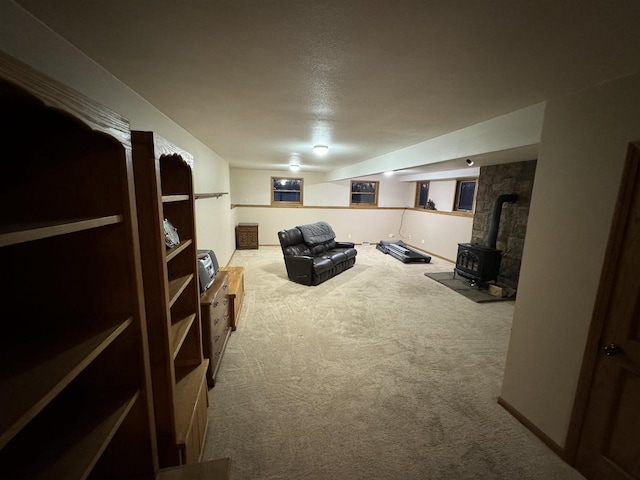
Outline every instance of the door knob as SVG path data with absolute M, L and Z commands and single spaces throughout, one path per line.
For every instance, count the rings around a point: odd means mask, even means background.
M 624 353 L 623 349 L 619 346 L 613 343 L 610 344 L 603 348 L 605 355 L 609 356 L 613 356 L 622 354 Z

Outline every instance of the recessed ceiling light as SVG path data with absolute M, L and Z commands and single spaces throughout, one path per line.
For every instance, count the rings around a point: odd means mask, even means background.
M 466 162 L 469 167 L 473 166 L 474 165 L 474 161 L 470 159 L 467 159 Z
M 290 168 L 291 171 L 298 171 L 300 169 L 300 165 L 298 164 L 290 164 L 289 168 Z
M 329 147 L 325 145 L 315 145 L 313 148 L 314 153 L 321 156 L 322 156 L 328 153 Z
M 394 171 L 387 171 L 383 173 L 385 174 L 383 175 L 388 176 L 392 176 L 394 173 Z

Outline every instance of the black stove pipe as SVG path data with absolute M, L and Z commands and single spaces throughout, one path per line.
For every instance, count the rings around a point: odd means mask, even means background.
M 488 246 L 495 249 L 497 241 L 499 226 L 503 203 L 516 203 L 518 196 L 514 193 L 509 194 L 500 194 L 495 201 L 494 201 L 488 237 Z

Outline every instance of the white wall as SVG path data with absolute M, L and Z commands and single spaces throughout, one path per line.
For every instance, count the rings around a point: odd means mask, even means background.
M 408 183 L 400 181 L 399 177 L 393 176 L 378 175 L 364 178 L 357 180 L 363 180 L 367 179 L 379 181 L 379 190 L 378 207 L 413 207 L 415 203 L 415 183 Z M 347 182 L 347 188 L 350 189 L 350 182 Z
M 104 105 L 128 119 L 132 130 L 153 131 L 194 156 L 194 184 L 197 192 L 229 192 L 228 163 L 100 66 L 13 2 L 2 0 L 0 4 L 0 16 L 2 23 L 0 30 L 0 48 L 10 55 Z M 233 251 L 234 241 L 228 199 L 217 202 L 209 200 L 198 200 L 196 204 L 198 227 L 198 246 L 215 249 L 219 262 L 225 265 Z M 225 228 L 212 227 L 210 222 L 223 225 Z
M 284 177 L 303 178 L 303 206 L 350 206 L 350 179 L 335 181 L 326 181 L 326 174 L 311 172 L 303 172 L 239 169 L 232 168 L 230 181 L 232 190 L 231 203 L 235 205 L 270 205 L 271 195 L 271 177 Z M 371 180 L 379 182 L 378 207 L 412 207 L 414 202 L 415 187 L 408 188 L 398 177 L 379 175 L 360 177 L 356 180 L 363 181 Z
M 564 445 L 593 308 L 628 142 L 640 140 L 640 74 L 632 76 L 547 102 L 528 225 L 513 326 L 501 396 L 560 446 Z
M 304 185 L 304 196 L 303 200 L 305 206 L 342 206 L 349 205 L 350 180 L 346 180 L 335 182 L 327 182 L 324 174 L 313 174 L 305 176 Z
M 328 176 L 328 180 L 339 180 L 388 171 L 408 168 L 455 159 L 512 149 L 537 144 L 540 140 L 545 104 L 540 103 L 444 135 L 383 155 L 364 161 L 360 163 L 330 172 Z
M 444 180 L 440 181 L 430 181 L 429 186 L 429 199 L 433 200 L 438 211 L 448 212 L 452 212 L 453 210 L 455 200 L 457 181 L 455 180 Z
M 394 241 L 399 239 L 398 232 L 403 209 L 378 209 L 318 208 L 236 207 L 238 222 L 259 223 L 259 245 L 279 245 L 277 232 L 283 229 L 324 220 L 331 225 L 338 241 L 351 241 L 359 244 L 365 241 L 375 243 L 381 240 L 389 240 L 388 234 L 394 234 Z
M 471 240 L 473 221 L 473 216 L 453 215 L 427 211 L 406 210 L 402 231 L 403 241 L 408 244 L 454 262 L 457 255 L 458 243 L 466 243 Z
M 298 176 L 304 178 L 303 189 L 304 207 L 285 208 L 279 207 L 270 207 L 270 176 L 292 176 L 286 172 L 231 169 L 232 203 L 237 206 L 233 209 L 237 222 L 259 224 L 259 245 L 278 245 L 277 232 L 282 229 L 323 220 L 331 224 L 339 240 L 361 243 L 365 241 L 373 243 L 383 240 L 402 240 L 411 245 L 450 260 L 456 259 L 457 243 L 470 241 L 473 218 L 421 211 L 405 210 L 414 206 L 416 183 L 401 181 L 399 177 L 379 175 L 358 178 L 357 180 L 379 180 L 378 209 L 349 208 L 350 180 L 326 181 L 322 175 L 315 173 L 302 173 Z M 432 181 L 431 186 L 439 202 L 451 211 L 455 194 L 456 180 Z
M 196 200 L 196 211 L 197 245 L 199 249 L 213 250 L 220 265 L 226 265 L 229 261 L 235 250 L 235 230 L 234 232 L 235 219 L 230 208 L 229 195 L 226 195 L 219 198 L 209 198 Z
M 331 225 L 338 241 L 351 241 L 357 243 L 367 241 L 373 244 L 381 240 L 390 241 L 401 240 L 408 244 L 430 253 L 451 261 L 455 261 L 458 243 L 468 242 L 471 236 L 473 218 L 404 209 L 293 208 L 247 207 L 238 207 L 233 209 L 237 214 L 237 222 L 259 224 L 259 245 L 279 245 L 277 232 L 283 229 L 324 220 Z M 393 238 L 389 238 L 389 234 L 393 234 Z

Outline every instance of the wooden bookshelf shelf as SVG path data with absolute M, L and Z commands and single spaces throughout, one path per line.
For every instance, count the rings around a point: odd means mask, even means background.
M 190 200 L 190 196 L 188 195 L 163 195 L 162 198 L 162 202 L 164 203 L 168 203 L 186 201 Z
M 169 281 L 169 305 L 172 306 L 177 300 L 181 294 L 187 287 L 194 277 L 192 273 Z
M 192 325 L 196 318 L 196 315 L 192 313 L 184 317 L 173 323 L 171 327 L 172 349 L 172 357 L 175 361 L 175 359 Z
M 12 245 L 77 232 L 119 223 L 123 221 L 123 215 L 113 215 L 111 216 L 79 220 L 68 220 L 58 221 L 28 225 L 16 225 L 0 227 L 0 247 Z
M 86 478 L 139 397 L 138 391 L 128 393 L 105 391 L 96 392 L 84 398 L 71 408 L 68 404 L 63 408 L 57 405 L 45 412 L 36 424 L 24 431 L 14 444 L 0 453 L 4 474 L 8 474 L 6 478 L 53 479 Z M 40 452 L 38 462 L 26 462 L 16 452 L 26 449 Z
M 168 262 L 170 261 L 187 248 L 192 245 L 192 241 L 193 240 L 190 239 L 183 241 L 178 245 L 166 251 L 166 261 Z
M 176 369 L 176 399 L 178 403 L 187 407 L 177 411 L 176 420 L 176 436 L 178 443 L 185 443 L 191 424 L 191 418 L 192 414 L 195 409 L 203 389 L 206 391 L 206 384 L 202 381 L 206 373 L 209 364 L 208 360 L 204 360 L 203 362 L 195 366 L 190 366 L 180 367 Z
M 50 326 L 48 333 L 43 332 L 26 345 L 20 341 L 3 349 L 0 361 L 3 365 L 10 359 L 20 365 L 21 369 L 4 378 L 0 384 L 0 411 L 4 412 L 0 417 L 0 449 L 54 398 L 116 338 L 132 323 L 133 319 L 129 318 L 122 322 L 102 328 L 88 321 L 84 323 L 86 327 L 67 332 L 63 335 Z M 23 392 L 19 397 L 15 392 Z

